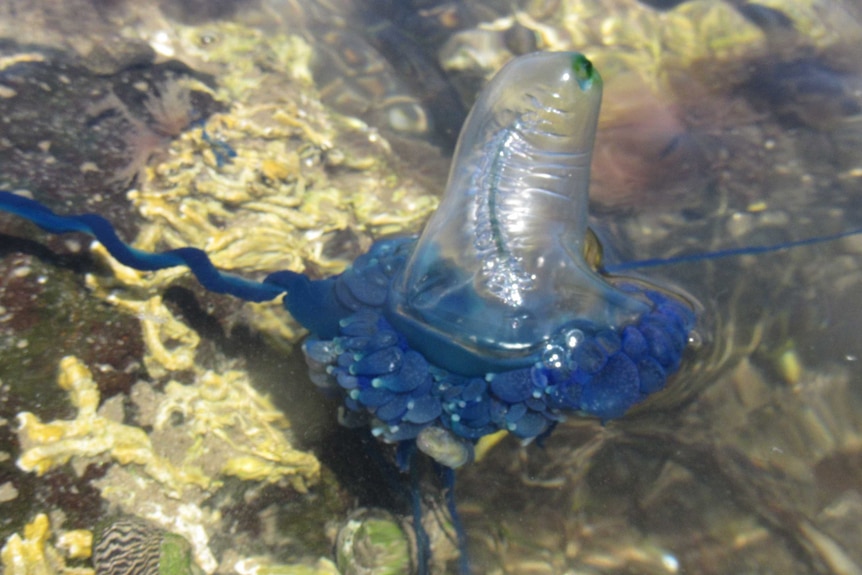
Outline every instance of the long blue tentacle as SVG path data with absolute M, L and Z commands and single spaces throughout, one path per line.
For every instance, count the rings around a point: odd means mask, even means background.
M 120 240 L 112 226 L 105 218 L 94 214 L 60 216 L 36 201 L 8 192 L 0 191 L 0 209 L 26 218 L 47 232 L 58 234 L 74 232 L 84 233 L 95 237 L 117 261 L 129 267 L 143 271 L 154 271 L 179 266 L 186 266 L 191 270 L 203 287 L 213 292 L 233 295 L 246 301 L 259 302 L 271 300 L 285 292 L 293 279 L 281 272 L 275 281 L 265 279 L 262 283 L 219 271 L 212 263 L 204 251 L 188 247 L 157 253 L 151 253 L 133 248 Z
M 445 498 L 447 507 L 457 539 L 457 543 L 459 551 L 459 571 L 460 575 L 471 575 L 469 556 L 467 546 L 466 532 L 462 521 L 457 509 L 457 504 L 455 492 L 455 470 L 449 467 L 434 463 L 442 480 L 446 493 Z
M 414 442 L 401 443 L 401 447 L 406 444 L 410 479 L 411 506 L 413 519 L 413 528 L 416 541 L 416 549 L 417 575 L 430 575 L 429 560 L 431 555 L 430 540 L 422 522 L 423 513 L 422 508 L 421 470 L 418 460 L 418 452 Z
M 695 253 L 665 258 L 656 258 L 605 265 L 603 268 L 605 272 L 614 274 L 639 269 L 643 269 L 703 261 L 709 261 L 738 256 L 753 255 L 783 251 L 793 248 L 825 243 L 856 235 L 862 234 L 862 228 L 855 228 L 843 232 L 760 246 L 750 246 L 720 250 L 711 252 Z

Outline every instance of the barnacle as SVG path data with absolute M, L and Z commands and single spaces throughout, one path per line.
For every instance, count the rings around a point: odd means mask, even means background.
M 382 511 L 365 509 L 359 509 L 346 520 L 339 530 L 335 544 L 337 565 L 343 575 L 407 575 L 410 571 L 411 558 L 407 535 L 402 526 L 394 517 Z

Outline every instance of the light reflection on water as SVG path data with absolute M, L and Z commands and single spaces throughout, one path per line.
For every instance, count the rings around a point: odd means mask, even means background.
M 453 93 L 468 103 L 481 83 L 512 54 L 534 48 L 584 50 L 596 63 L 608 82 L 593 175 L 594 220 L 610 258 L 626 261 L 796 240 L 862 225 L 862 204 L 856 201 L 862 169 L 862 96 L 858 52 L 862 26 L 858 9 L 850 2 L 732 3 L 688 2 L 662 13 L 636 2 L 521 2 L 514 12 L 493 2 L 410 2 L 381 16 L 383 2 L 272 2 L 251 6 L 223 2 L 203 13 L 196 2 L 180 3 L 156 18 L 117 3 L 110 14 L 127 16 L 147 39 L 177 18 L 195 26 L 226 17 L 271 32 L 302 32 L 322 56 L 316 78 L 330 103 L 377 126 L 410 167 L 430 171 L 429 182 L 444 178 L 445 161 L 426 167 L 422 136 L 444 148 L 451 145 L 451 124 L 460 112 Z M 459 475 L 459 495 L 476 573 L 861 573 L 862 505 L 862 400 L 860 388 L 860 239 L 849 239 L 773 254 L 682 264 L 643 272 L 644 276 L 681 287 L 703 306 L 702 343 L 665 397 L 606 427 L 576 418 L 559 427 L 543 445 L 520 446 L 510 438 Z M 81 43 L 67 15 L 54 22 L 43 14 L 28 21 L 40 42 L 73 48 Z M 98 35 L 112 33 L 113 25 L 82 1 L 78 17 Z M 424 75 L 393 61 L 392 43 L 419 66 L 431 66 Z M 22 7 L 6 1 L 4 36 L 14 36 L 8 16 Z M 416 91 L 432 90 L 440 99 L 417 97 Z M 407 34 L 381 36 L 380 30 Z

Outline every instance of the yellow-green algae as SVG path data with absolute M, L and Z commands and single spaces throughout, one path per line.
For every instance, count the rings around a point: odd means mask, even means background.
M 142 227 L 135 246 L 147 250 L 194 246 L 206 250 L 217 267 L 253 276 L 288 269 L 319 276 L 339 273 L 377 237 L 417 230 L 437 204 L 436 195 L 402 166 L 384 137 L 361 121 L 335 114 L 320 103 L 309 72 L 312 48 L 298 36 L 270 35 L 235 24 L 221 23 L 199 28 L 177 26 L 171 47 L 196 69 L 216 74 L 220 82 L 214 96 L 229 107 L 229 111 L 208 118 L 204 129 L 190 129 L 174 141 L 165 160 L 146 171 L 128 197 L 148 222 Z M 247 321 L 279 342 L 295 342 L 302 333 L 277 302 L 254 305 Z M 170 270 L 145 281 L 160 287 L 187 271 Z M 237 156 L 226 158 L 212 140 L 231 146 Z M 344 250 L 344 238 L 354 247 Z
M 112 400 L 100 405 L 100 395 L 88 367 L 72 356 L 60 360 L 58 382 L 77 411 L 75 419 L 45 422 L 29 411 L 18 414 L 21 453 L 17 466 L 40 475 L 69 461 L 80 471 L 92 462 L 110 462 L 105 476 L 94 483 L 104 499 L 127 514 L 147 519 L 164 529 L 182 535 L 191 543 L 197 561 L 208 574 L 214 571 L 219 563 L 209 547 L 210 536 L 220 529 L 220 513 L 202 506 L 204 501 L 219 491 L 228 476 L 244 481 L 287 484 L 302 493 L 319 479 L 319 464 L 315 457 L 291 447 L 289 424 L 284 415 L 252 387 L 246 373 L 227 362 L 222 370 L 207 369 L 195 363 L 195 351 L 200 342 L 196 333 L 173 317 L 158 295 L 150 295 L 148 289 L 117 289 L 116 284 L 110 294 L 96 289 L 93 294 L 140 318 L 146 350 L 144 361 L 149 372 L 169 379 L 174 372 L 193 373 L 192 383 L 182 383 L 170 378 L 160 392 L 144 380 L 134 386 L 131 398 L 136 408 L 135 425 L 124 423 L 122 403 Z M 136 277 L 114 261 L 120 280 Z
M 99 394 L 89 370 L 73 356 L 61 360 L 58 384 L 67 391 L 78 412 L 76 419 L 43 423 L 32 413 L 19 413 L 22 453 L 17 463 L 21 469 L 41 474 L 70 460 L 79 465 L 106 460 L 114 463 L 105 477 L 97 482 L 104 498 L 119 505 L 124 510 L 174 528 L 192 542 L 199 562 L 207 572 L 214 570 L 217 562 L 208 548 L 207 527 L 213 528 L 216 517 L 199 507 L 202 501 L 223 486 L 222 476 L 235 476 L 243 480 L 271 482 L 286 480 L 301 492 L 318 479 L 319 465 L 314 456 L 292 449 L 284 434 L 287 423 L 284 416 L 250 386 L 244 373 L 232 369 L 220 374 L 204 371 L 191 386 L 169 381 L 163 393 L 154 391 L 146 382 L 136 385 L 136 400 L 148 415 L 142 423 L 154 427 L 150 436 L 140 427 L 119 423 L 97 411 Z M 183 414 L 183 422 L 180 426 L 171 422 L 174 413 Z
M 121 517 L 109 520 L 101 529 L 96 546 L 95 568 L 68 566 L 67 559 L 85 559 L 93 555 L 93 533 L 86 530 L 62 531 L 52 538 L 51 522 L 46 514 L 38 514 L 24 529 L 23 535 L 13 534 L 0 551 L 4 575 L 125 575 L 132 566 L 144 575 L 194 575 L 201 572 L 191 555 L 191 548 L 186 538 L 157 528 L 140 520 Z M 242 575 L 340 575 L 332 561 L 322 558 L 312 565 L 292 565 L 278 564 L 261 557 L 235 559 L 233 571 Z M 121 531 L 127 532 L 131 529 L 137 537 L 113 537 L 120 548 L 104 549 L 107 540 Z M 132 553 L 137 555 L 124 557 L 116 564 L 111 561 L 118 552 Z M 104 547 L 99 557 L 99 544 Z
M 190 486 L 211 489 L 220 487 L 218 475 L 233 475 L 241 479 L 274 482 L 287 478 L 295 489 L 305 491 L 309 482 L 317 481 L 319 465 L 314 456 L 292 449 L 282 431 L 290 426 L 283 415 L 251 387 L 244 373 L 232 369 L 218 375 L 212 371 L 204 371 L 191 386 L 170 381 L 161 393 L 148 388 L 137 395 L 144 395 L 152 417 L 140 423 L 153 427 L 153 435 L 175 436 L 177 427 L 171 424 L 172 415 L 179 413 L 183 416 L 182 435 L 174 439 L 190 445 L 181 462 L 172 461 L 177 454 L 160 454 L 151 437 L 142 428 L 117 422 L 97 412 L 100 396 L 89 369 L 72 356 L 61 359 L 58 385 L 69 393 L 71 401 L 78 411 L 76 419 L 42 423 L 34 413 L 19 413 L 19 435 L 23 449 L 17 465 L 25 471 L 34 471 L 39 475 L 74 458 L 89 460 L 103 456 L 122 465 L 135 464 L 140 466 L 145 474 L 177 496 Z
M 4 575 L 95 575 L 94 569 L 67 566 L 66 559 L 86 558 L 90 556 L 92 543 L 92 534 L 85 530 L 66 531 L 59 534 L 54 545 L 51 541 L 51 526 L 48 516 L 40 513 L 24 527 L 23 537 L 17 533 L 10 536 L 0 552 Z

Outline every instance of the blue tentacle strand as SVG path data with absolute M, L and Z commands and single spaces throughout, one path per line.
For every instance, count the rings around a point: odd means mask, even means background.
M 47 232 L 56 234 L 76 232 L 84 233 L 95 237 L 117 261 L 126 266 L 142 271 L 154 271 L 179 266 L 187 266 L 204 287 L 213 292 L 233 295 L 246 301 L 258 302 L 271 300 L 285 291 L 276 284 L 257 282 L 219 271 L 202 250 L 186 247 L 159 253 L 146 252 L 129 246 L 119 239 L 110 222 L 96 214 L 60 216 L 36 201 L 8 192 L 0 191 L 0 208 L 29 220 Z

